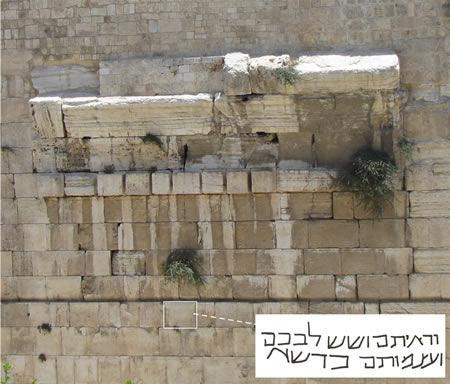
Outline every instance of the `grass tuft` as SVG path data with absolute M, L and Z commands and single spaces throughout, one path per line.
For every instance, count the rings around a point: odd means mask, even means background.
M 397 169 L 396 164 L 386 152 L 376 150 L 369 148 L 363 148 L 352 155 L 348 164 L 339 171 L 335 182 L 336 186 L 343 190 L 350 191 L 354 191 L 360 204 L 361 204 L 377 217 L 381 216 L 386 203 L 392 204 L 394 193 L 394 188 L 393 179 Z
M 170 253 L 166 262 L 164 274 L 169 281 L 189 281 L 193 284 L 198 286 L 203 284 L 204 282 L 202 277 L 198 271 L 200 261 L 196 251 L 192 249 L 177 249 Z

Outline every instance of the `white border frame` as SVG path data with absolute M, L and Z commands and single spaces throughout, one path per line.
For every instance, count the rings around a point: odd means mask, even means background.
M 176 301 L 163 301 L 163 329 L 175 330 L 188 329 L 198 329 L 198 301 L 185 301 L 180 300 Z M 197 315 L 192 314 L 195 318 L 195 327 L 166 327 L 165 320 L 165 304 L 167 303 L 195 303 L 195 312 Z

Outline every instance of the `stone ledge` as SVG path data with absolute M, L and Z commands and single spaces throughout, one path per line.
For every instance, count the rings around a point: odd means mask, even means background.
M 91 137 L 114 137 L 143 136 L 150 134 L 167 136 L 174 135 L 193 135 L 197 134 L 206 135 L 211 132 L 213 121 L 213 97 L 208 94 L 199 94 L 197 95 L 158 96 L 147 97 L 143 96 L 117 97 L 90 97 L 62 98 L 58 97 L 46 98 L 37 97 L 30 100 L 36 130 L 42 138 L 57 137 L 72 137 L 76 138 Z
M 341 93 L 376 90 L 389 90 L 398 88 L 400 84 L 399 73 L 399 61 L 396 53 L 381 53 L 365 54 L 336 52 L 327 54 L 305 54 L 293 59 L 289 55 L 275 56 L 266 56 L 248 59 L 248 76 L 251 88 L 251 93 L 262 94 L 304 94 Z M 229 64 L 225 66 L 225 94 L 234 95 L 242 94 L 236 86 L 235 77 L 239 77 L 242 84 L 245 73 L 242 69 L 242 62 L 238 60 L 228 60 L 226 55 L 225 62 Z M 289 82 L 278 78 L 286 68 L 292 75 Z
M 243 169 L 234 169 L 227 171 L 218 170 L 201 172 L 190 172 L 163 170 L 151 173 L 141 172 L 120 172 L 108 174 L 102 173 L 69 173 L 35 174 L 40 197 L 83 196 L 92 196 L 97 194 L 101 196 L 139 195 L 218 194 L 233 194 L 291 192 L 332 192 L 336 190 L 332 183 L 337 171 L 322 169 L 277 170 Z M 140 180 L 144 184 L 142 188 L 135 184 Z

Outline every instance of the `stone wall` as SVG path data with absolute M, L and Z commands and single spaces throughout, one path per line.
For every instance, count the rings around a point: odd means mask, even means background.
M 443 0 L 355 1 L 351 0 L 209 1 L 71 1 L 23 0 L 2 2 L 2 161 L 1 168 L 2 228 L 2 360 L 14 364 L 15 383 L 76 383 L 173 382 L 236 383 L 260 382 L 254 378 L 254 315 L 258 313 L 443 313 L 447 315 L 447 346 L 449 350 L 450 300 L 450 170 L 448 53 L 449 3 Z M 243 102 L 244 96 L 226 94 L 223 55 L 240 51 L 256 56 L 264 54 L 290 54 L 292 59 L 309 51 L 318 54 L 347 50 L 393 51 L 400 57 L 400 88 L 393 92 L 368 90 L 300 96 L 277 90 L 278 95 L 250 95 L 246 103 L 256 109 L 277 97 L 285 105 L 303 106 L 305 126 L 299 129 L 298 119 L 285 125 L 297 130 L 280 132 L 281 121 L 271 125 L 275 131 L 232 129 L 221 123 L 222 132 L 213 124 L 212 135 L 161 134 L 162 148 L 141 142 L 146 131 L 118 137 L 94 137 L 90 134 L 70 135 L 70 118 L 50 135 L 39 128 L 62 113 L 56 109 L 37 123 L 38 106 L 29 107 L 32 97 L 61 97 L 60 102 L 77 106 L 76 97 L 127 97 L 207 93 L 217 105 L 216 92 L 221 92 L 227 108 Z M 354 141 L 345 137 L 356 132 L 362 143 L 381 146 L 393 154 L 400 166 L 394 202 L 378 220 L 358 204 L 352 193 L 336 191 L 331 182 L 334 169 L 352 154 Z M 206 285 L 198 290 L 187 284 L 167 283 L 160 268 L 172 248 L 197 248 Z M 163 300 L 199 300 L 198 313 L 243 320 L 237 324 L 199 317 L 199 330 L 162 330 Z M 351 379 L 345 383 L 404 383 L 404 379 Z M 408 156 L 400 152 L 397 144 L 403 136 L 412 144 Z M 416 383 L 446 383 L 450 377 L 447 351 L 447 379 L 422 379 Z M 298 379 L 298 383 L 336 383 L 342 380 Z M 186 322 L 177 312 L 166 312 L 171 323 Z M 378 105 L 394 103 L 380 114 L 369 114 Z M 326 130 L 313 110 L 325 112 Z M 46 322 L 53 330 L 48 334 L 37 328 Z M 382 129 L 389 115 L 394 123 L 389 129 Z M 72 111 L 72 122 L 79 124 L 81 116 Z M 231 119 L 242 121 L 243 109 Z M 105 173 L 105 167 L 113 165 L 115 173 Z

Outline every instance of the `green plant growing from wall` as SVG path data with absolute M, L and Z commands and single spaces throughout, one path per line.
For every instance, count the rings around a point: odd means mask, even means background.
M 196 251 L 192 249 L 176 249 L 169 254 L 164 270 L 165 277 L 170 281 L 188 281 L 197 286 L 201 285 L 204 283 L 203 279 L 198 270 L 200 265 L 200 261 Z
M 339 170 L 335 183 L 338 188 L 347 191 L 354 191 L 359 203 L 362 204 L 377 217 L 381 216 L 386 203 L 392 204 L 394 193 L 394 183 L 393 179 L 397 169 L 396 164 L 386 152 L 367 148 L 363 148 L 352 155 L 348 164 Z
M 115 166 L 112 164 L 108 165 L 105 165 L 104 168 L 104 173 L 107 174 L 112 174 L 115 170 Z
M 135 382 L 131 380 L 127 380 L 125 384 L 135 384 Z
M 411 160 L 412 158 L 412 154 L 413 144 L 408 138 L 404 137 L 399 141 L 398 145 L 400 152 L 404 155 L 407 160 Z
M 47 323 L 43 323 L 37 327 L 39 332 L 45 334 L 51 333 L 52 329 L 52 328 L 51 324 Z
M 2 152 L 5 152 L 14 153 L 14 149 L 11 146 L 7 145 L 2 145 L 1 148 Z
M 146 144 L 151 144 L 155 145 L 162 150 L 163 149 L 163 145 L 161 140 L 159 137 L 149 133 L 150 134 L 146 134 L 142 139 L 142 141 Z
M 6 362 L 2 365 L 2 371 L 1 384 L 12 384 L 12 380 L 11 382 L 12 377 L 10 371 L 12 370 L 12 366 L 10 363 Z
M 275 77 L 277 81 L 285 85 L 294 85 L 299 76 L 299 75 L 294 66 L 291 63 L 291 65 L 283 67 L 277 68 L 275 71 Z

